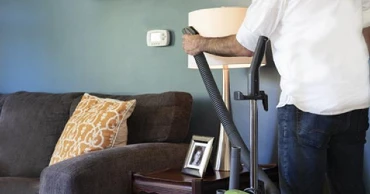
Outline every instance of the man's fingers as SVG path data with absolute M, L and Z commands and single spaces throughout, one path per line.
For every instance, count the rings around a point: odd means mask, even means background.
M 184 34 L 182 37 L 183 40 L 182 41 L 183 50 L 188 54 L 191 55 L 195 55 L 199 53 L 198 45 L 198 41 L 195 40 L 200 37 L 196 36 L 198 35 L 192 35 Z

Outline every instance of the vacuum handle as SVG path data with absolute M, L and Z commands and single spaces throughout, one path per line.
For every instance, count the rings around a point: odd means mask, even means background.
M 242 92 L 238 91 L 234 92 L 234 96 L 235 100 L 262 100 L 265 111 L 268 111 L 268 96 L 263 92 L 265 91 L 260 91 L 259 84 L 259 69 L 262 63 L 264 56 L 266 48 L 266 44 L 268 40 L 268 38 L 263 36 L 260 36 L 258 40 L 257 46 L 253 57 L 251 66 L 249 72 L 248 93 L 248 95 L 244 95 Z
M 250 69 L 250 77 L 249 85 L 250 84 L 249 90 L 250 88 L 249 95 L 254 96 L 256 96 L 260 94 L 259 85 L 259 69 L 261 65 L 264 55 L 266 47 L 266 44 L 268 40 L 268 38 L 264 36 L 260 36 L 258 40 L 257 46 L 254 55 Z
M 182 30 L 183 34 L 186 34 L 195 35 L 199 34 L 195 29 L 194 27 L 190 26 L 188 27 L 187 27 Z

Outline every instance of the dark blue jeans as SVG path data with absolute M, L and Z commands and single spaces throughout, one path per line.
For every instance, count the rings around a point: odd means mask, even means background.
M 292 105 L 287 105 L 278 109 L 279 131 L 279 145 L 278 149 L 279 155 L 280 187 L 282 194 L 322 194 L 326 176 L 329 178 L 330 188 L 332 194 L 365 194 L 363 179 L 363 160 L 366 131 L 369 127 L 368 120 L 368 109 L 357 110 L 338 115 L 330 116 L 317 115 L 301 111 Z

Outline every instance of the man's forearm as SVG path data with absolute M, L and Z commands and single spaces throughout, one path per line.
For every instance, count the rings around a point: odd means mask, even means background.
M 202 44 L 201 49 L 204 53 L 205 52 L 216 55 L 228 57 L 235 57 L 240 56 L 249 57 L 253 56 L 253 52 L 250 51 L 245 48 L 236 40 L 236 36 L 234 35 L 230 35 L 230 36 L 215 38 L 205 38 Z
M 370 27 L 365 28 L 363 29 L 363 33 L 367 46 L 369 54 L 370 52 Z

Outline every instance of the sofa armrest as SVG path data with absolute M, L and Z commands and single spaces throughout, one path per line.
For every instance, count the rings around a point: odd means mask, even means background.
M 181 168 L 184 162 L 189 145 L 187 144 L 163 143 L 145 143 L 130 145 L 98 151 L 86 154 L 54 164 L 44 169 L 41 174 L 40 183 L 40 194 L 99 194 L 103 193 L 116 194 L 121 194 L 126 192 L 129 187 L 129 172 L 149 172 L 167 168 Z

